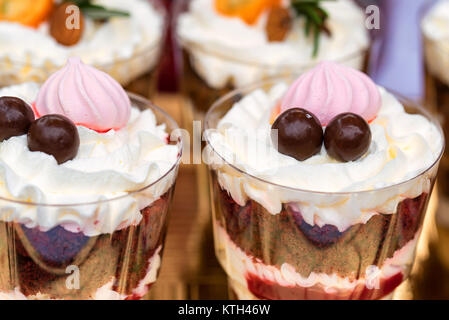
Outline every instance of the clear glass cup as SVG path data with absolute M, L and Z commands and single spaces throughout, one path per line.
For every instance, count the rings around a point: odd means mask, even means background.
M 404 182 L 384 188 L 371 191 L 338 193 L 308 191 L 274 184 L 251 175 L 228 162 L 211 145 L 206 134 L 209 157 L 217 161 L 209 165 L 215 248 L 217 257 L 228 276 L 230 293 L 238 299 L 375 299 L 390 298 L 396 289 L 409 275 L 427 206 L 434 184 L 441 155 L 434 163 L 422 173 Z M 396 198 L 398 205 L 394 214 L 377 214 L 369 218 L 365 224 L 354 224 L 341 233 L 334 225 L 312 226 L 305 222 L 298 207 L 308 206 L 325 211 L 346 204 L 351 204 L 351 209 L 363 211 L 361 204 L 376 202 L 387 203 Z M 258 196 L 262 199 L 274 193 L 281 193 L 291 202 L 283 203 L 280 214 L 273 214 L 252 198 L 246 200 L 236 199 L 225 190 L 221 183 L 229 178 L 243 180 L 241 188 L 249 187 L 258 190 Z M 235 90 L 214 103 L 205 118 L 205 130 L 216 129 L 219 121 L 241 97 L 257 89 L 268 90 L 281 79 L 275 79 L 239 90 Z M 425 116 L 437 126 L 442 134 L 439 124 L 424 108 L 397 95 L 407 112 Z M 423 187 L 423 193 L 410 192 L 417 184 Z M 406 194 L 414 195 L 407 199 Z
M 182 152 L 182 142 L 180 138 L 174 143 L 179 150 L 177 160 L 170 169 L 157 180 L 141 189 L 132 191 L 120 197 L 87 203 L 56 204 L 24 202 L 0 197 L 0 299 L 142 299 L 156 280 L 160 267 L 169 211 L 173 195 Z M 72 225 L 70 215 L 74 212 L 94 212 L 90 217 L 84 217 L 85 222 L 95 226 L 99 223 L 108 223 L 109 208 L 126 207 L 137 205 L 142 217 L 138 225 L 125 220 L 111 233 L 101 233 L 92 237 L 79 231 L 79 227 Z M 64 222 L 49 230 L 42 230 L 38 227 L 28 228 L 26 219 L 18 222 L 14 212 L 23 210 L 27 212 L 26 216 L 44 215 L 48 213 L 55 214 Z M 149 109 L 155 114 L 158 124 L 165 124 L 168 133 L 178 129 L 176 122 L 165 112 L 139 96 L 130 94 L 132 104 L 142 110 Z
M 449 74 L 447 71 L 449 67 L 449 39 L 444 39 L 436 40 L 427 35 L 423 27 L 424 20 L 429 12 L 440 0 L 432 0 L 422 9 L 422 31 L 423 47 L 425 67 L 425 77 L 426 93 L 425 100 L 427 108 L 439 117 L 443 127 L 446 143 L 446 151 L 442 158 L 438 175 L 438 182 L 439 200 L 435 220 L 437 228 L 437 233 L 432 244 L 435 248 L 441 261 L 449 271 L 449 253 L 447 249 L 447 244 L 449 244 L 449 153 L 448 155 L 449 139 Z
M 152 96 L 155 92 L 158 73 L 158 66 L 159 60 L 165 40 L 166 29 L 166 25 L 164 24 L 160 38 L 158 41 L 150 45 L 146 44 L 137 52 L 128 58 L 113 59 L 109 62 L 100 64 L 96 63 L 90 64 L 94 67 L 107 73 L 117 80 L 127 90 L 145 97 Z M 0 88 L 3 87 L 29 82 L 43 83 L 47 80 L 49 76 L 61 68 L 63 64 L 56 64 L 49 60 L 44 63 L 37 64 L 30 55 L 26 60 L 16 59 L 12 59 L 8 57 L 0 58 Z M 166 10 L 161 0 L 148 0 L 162 17 L 166 22 Z

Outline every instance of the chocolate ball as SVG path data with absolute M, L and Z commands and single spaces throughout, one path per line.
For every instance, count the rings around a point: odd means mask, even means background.
M 44 116 L 38 119 L 31 124 L 28 134 L 28 146 L 31 151 L 40 151 L 54 156 L 59 165 L 76 157 L 80 143 L 79 135 L 76 127 L 74 123 L 66 117 L 61 115 L 52 114 Z
M 356 160 L 365 154 L 369 148 L 372 136 L 370 128 L 367 122 L 363 118 L 356 114 L 352 113 L 344 113 L 334 117 L 326 128 L 324 136 L 324 141 L 327 152 L 330 156 L 337 160 L 344 162 L 352 161 Z
M 34 120 L 34 113 L 30 106 L 22 100 L 18 98 L 14 97 L 9 97 L 5 96 L 0 98 L 0 142 L 10 138 L 14 136 L 19 136 L 27 133 L 29 128 L 31 124 Z
M 300 108 L 291 108 L 280 114 L 273 124 L 272 127 L 271 137 L 274 144 L 276 144 L 276 134 L 274 130 L 277 130 L 277 141 L 278 151 L 283 154 L 290 156 L 300 161 L 303 161 L 320 152 L 323 140 L 323 130 L 319 121 L 312 113 Z

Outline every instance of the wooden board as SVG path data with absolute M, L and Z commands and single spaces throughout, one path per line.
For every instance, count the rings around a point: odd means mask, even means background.
M 158 280 L 150 291 L 149 298 L 154 299 L 227 299 L 227 285 L 226 276 L 215 257 L 214 251 L 208 188 L 207 172 L 205 166 L 192 165 L 181 165 L 177 182 L 165 245 L 160 274 Z M 165 110 L 180 124 L 181 118 L 182 99 L 175 95 L 157 96 L 153 102 Z

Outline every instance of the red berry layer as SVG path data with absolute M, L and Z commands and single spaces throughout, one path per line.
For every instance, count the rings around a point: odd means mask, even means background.
M 282 286 L 274 282 L 268 281 L 253 274 L 246 275 L 248 290 L 256 297 L 263 300 L 375 300 L 383 298 L 393 292 L 395 288 L 401 284 L 403 280 L 403 274 L 400 272 L 386 279 L 380 279 L 378 288 L 370 287 L 364 284 L 358 284 L 355 288 L 346 290 L 342 289 L 337 293 L 327 292 L 322 285 L 315 285 L 311 287 L 305 287 L 295 286 L 290 287 Z

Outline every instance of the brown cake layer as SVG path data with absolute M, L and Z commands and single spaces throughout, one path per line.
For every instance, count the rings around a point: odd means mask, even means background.
M 47 232 L 42 232 L 37 228 L 29 229 L 20 224 L 0 222 L 0 292 L 10 292 L 17 288 L 27 296 L 40 293 L 51 299 L 89 299 L 100 288 L 115 278 L 113 289 L 117 292 L 137 299 L 142 297 L 132 295 L 132 291 L 146 275 L 149 265 L 148 261 L 163 243 L 165 235 L 168 210 L 174 186 L 159 199 L 141 211 L 143 218 L 137 226 L 130 226 L 110 234 L 104 234 L 90 238 L 81 233 L 72 233 L 59 226 Z M 66 273 L 66 268 L 71 265 L 79 267 L 80 289 L 67 289 L 66 281 L 70 274 Z
M 335 226 L 327 225 L 321 227 L 308 225 L 303 219 L 300 212 L 293 211 L 288 205 L 283 205 L 282 211 L 278 214 L 274 215 L 268 212 L 263 206 L 252 200 L 248 200 L 245 206 L 238 205 L 227 192 L 219 187 L 215 174 L 213 174 L 217 221 L 223 226 L 231 240 L 248 255 L 259 259 L 265 264 L 280 267 L 283 263 L 287 263 L 295 267 L 296 271 L 304 277 L 308 277 L 313 272 L 318 273 L 335 274 L 353 280 L 364 276 L 368 266 L 375 265 L 380 268 L 386 259 L 392 257 L 395 251 L 401 248 L 408 242 L 414 238 L 422 223 L 428 201 L 428 195 L 424 193 L 415 199 L 407 199 L 401 202 L 395 214 L 381 214 L 375 215 L 365 224 L 354 225 L 341 233 Z

